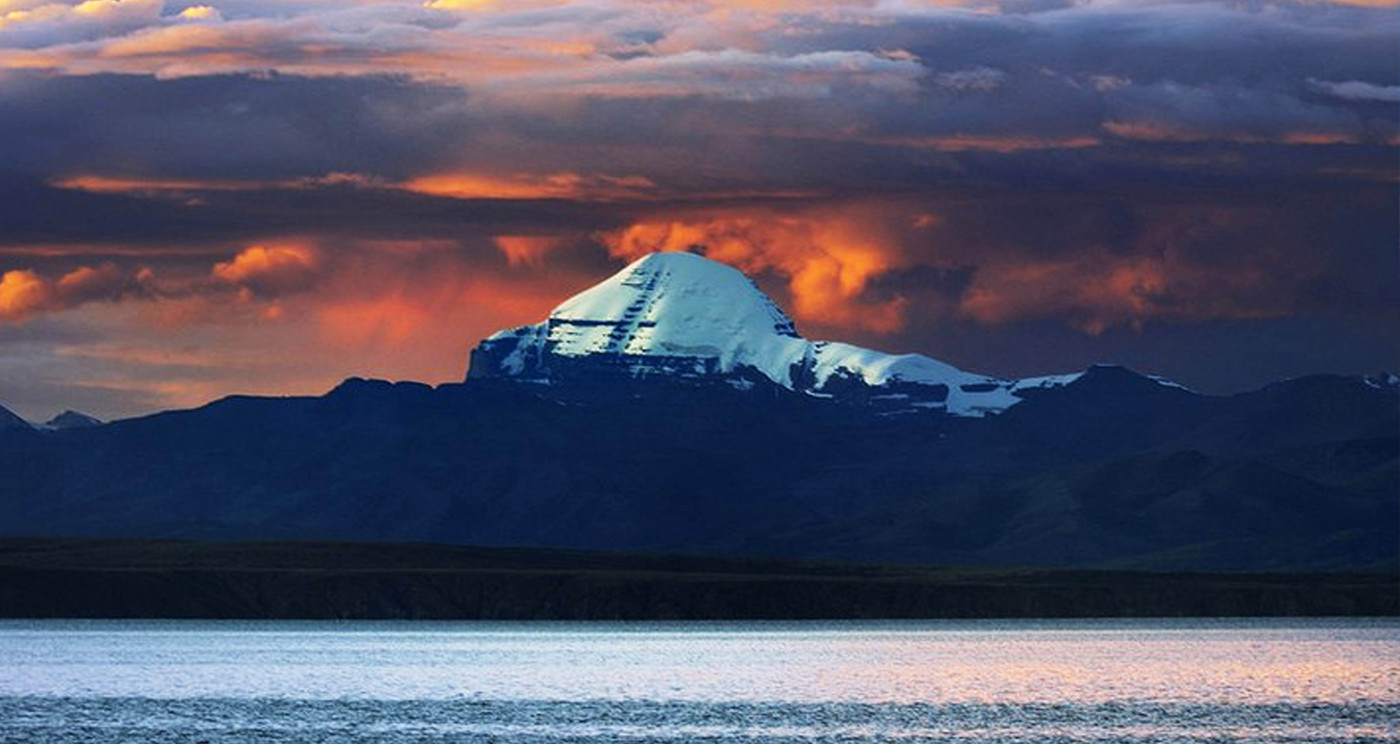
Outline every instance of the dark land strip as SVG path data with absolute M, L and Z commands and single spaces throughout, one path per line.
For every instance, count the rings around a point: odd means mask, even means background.
M 600 553 L 526 548 L 486 548 L 423 544 L 307 542 L 212 542 L 64 539 L 0 539 L 0 618 L 481 619 L 759 619 L 1374 616 L 1400 615 L 1400 575 L 1392 573 L 1170 573 L 1080 570 L 879 566 L 781 560 Z

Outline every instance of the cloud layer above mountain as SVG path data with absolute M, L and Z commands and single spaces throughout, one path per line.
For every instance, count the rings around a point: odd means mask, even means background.
M 0 0 L 0 401 L 36 417 L 70 406 L 117 416 L 239 392 L 319 392 L 349 374 L 440 380 L 460 378 L 469 346 L 498 327 L 529 322 L 643 251 L 697 249 L 747 270 L 792 313 L 805 334 L 925 353 L 989 374 L 1028 374 L 1116 360 L 1219 391 L 1312 371 L 1354 371 L 1397 364 L 1397 148 L 1400 144 L 1400 15 L 1392 2 L 1123 2 L 876 0 L 520 0 L 163 2 L 159 0 Z

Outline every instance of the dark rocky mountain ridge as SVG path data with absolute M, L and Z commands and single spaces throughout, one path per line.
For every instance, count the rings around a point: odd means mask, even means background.
M 757 392 L 650 381 L 592 403 L 543 397 L 536 388 L 490 379 L 438 386 L 351 379 L 319 398 L 227 398 L 201 408 L 60 431 L 6 430 L 0 437 L 0 465 L 9 475 L 0 503 L 0 535 L 234 539 L 346 539 L 541 546 L 646 552 L 762 555 L 885 562 L 1114 567 L 1183 570 L 1358 570 L 1394 567 L 1400 523 L 1396 392 L 1352 378 L 1318 377 L 1219 399 L 1165 387 L 1120 368 L 1096 368 L 1068 386 L 1040 391 L 1001 415 L 967 419 L 935 413 L 881 417 L 847 404 L 771 389 Z

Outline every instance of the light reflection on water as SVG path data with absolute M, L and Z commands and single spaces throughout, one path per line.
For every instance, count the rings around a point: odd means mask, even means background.
M 1292 742 L 1400 742 L 1400 622 L 1392 620 L 1221 620 L 1042 621 L 775 623 L 512 623 L 0 621 L 0 741 L 386 741 L 623 741 Z

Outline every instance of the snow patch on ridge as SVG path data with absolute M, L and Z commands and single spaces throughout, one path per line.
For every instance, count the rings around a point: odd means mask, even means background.
M 1062 387 L 1077 381 L 1085 374 L 1081 371 L 1075 373 L 1024 378 L 1015 382 L 1012 388 L 1014 392 L 1032 389 L 1045 389 Z

